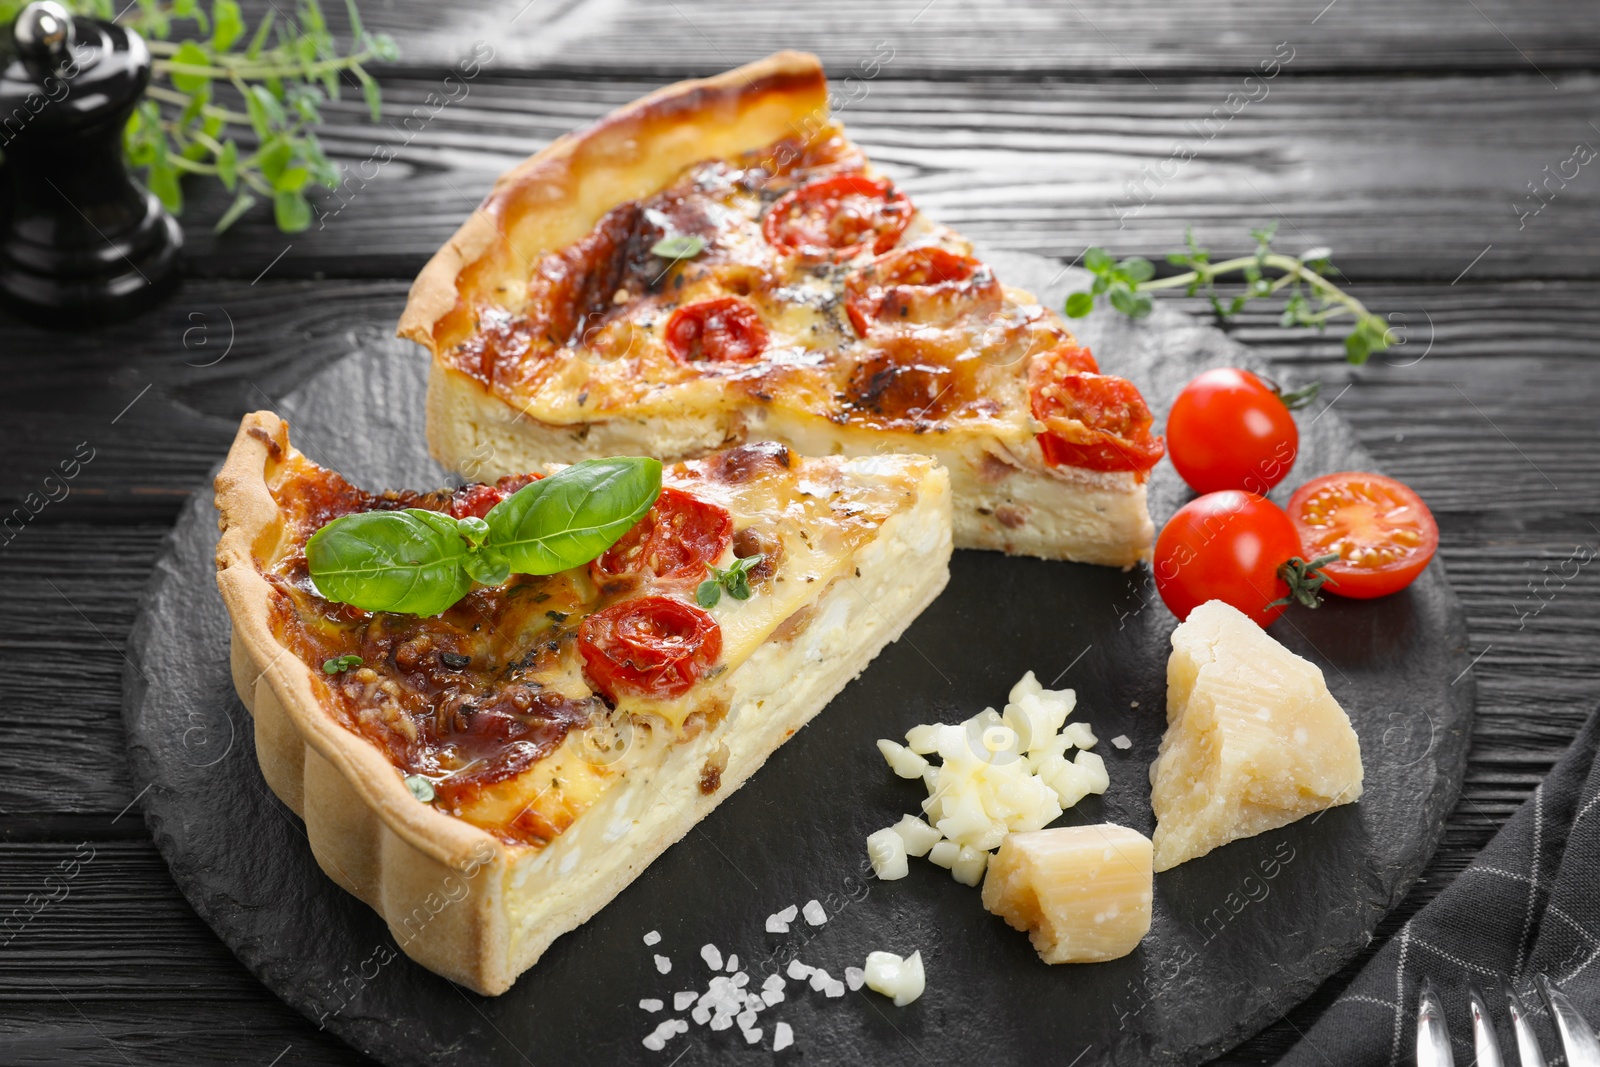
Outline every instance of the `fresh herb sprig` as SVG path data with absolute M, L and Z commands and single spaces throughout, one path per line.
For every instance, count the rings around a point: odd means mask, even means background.
M 363 665 L 363 658 L 357 654 L 347 654 L 325 660 L 322 667 L 325 673 L 332 675 L 341 673 Z
M 485 517 L 456 518 L 426 510 L 371 511 L 340 517 L 321 527 L 308 541 L 305 550 L 310 577 L 325 599 L 367 610 L 430 616 L 446 611 L 478 584 L 499 585 L 512 573 L 549 574 L 584 564 L 606 551 L 647 512 L 661 492 L 661 464 L 655 459 L 623 457 L 580 462 L 524 487 L 492 508 Z
M 117 21 L 145 38 L 153 57 L 152 81 L 124 131 L 124 155 L 170 212 L 182 213 L 184 200 L 180 179 L 191 174 L 215 178 L 235 197 L 213 227 L 218 233 L 228 228 L 260 201 L 271 202 L 278 227 L 285 232 L 304 231 L 313 220 L 307 189 L 315 183 L 335 189 L 341 177 L 313 131 L 321 122 L 320 106 L 339 97 L 343 86 L 359 85 L 374 123 L 381 115 L 381 91 L 364 64 L 398 59 L 398 48 L 388 35 L 366 31 L 353 0 L 346 0 L 352 38 L 344 50 L 330 31 L 318 0 L 271 4 L 253 29 L 245 23 L 238 0 L 142 0 L 126 5 L 107 0 L 65 0 L 72 13 Z M 9 26 L 28 0 L 0 0 L 0 26 Z M 252 138 L 242 148 L 235 133 Z
M 1400 340 L 1382 317 L 1369 311 L 1362 303 L 1329 280 L 1328 274 L 1337 274 L 1327 249 L 1313 249 L 1297 257 L 1271 251 L 1277 223 L 1250 231 L 1258 246 L 1253 254 L 1212 263 L 1209 251 L 1197 245 L 1191 228 L 1186 233 L 1186 250 L 1167 255 L 1169 264 L 1190 268 L 1184 273 L 1155 280 L 1155 265 L 1143 257 L 1114 258 L 1098 246 L 1085 251 L 1082 263 L 1095 277 L 1090 290 L 1071 293 L 1066 302 L 1066 315 L 1078 319 L 1090 313 L 1098 296 L 1104 295 L 1113 308 L 1135 319 L 1147 316 L 1153 308 L 1150 292 L 1183 287 L 1191 297 L 1203 288 L 1217 317 L 1226 320 L 1238 314 L 1251 299 L 1287 294 L 1280 321 L 1283 326 L 1305 326 L 1323 329 L 1330 320 L 1348 315 L 1355 321 L 1344 342 L 1348 362 L 1363 364 L 1373 352 L 1382 351 Z M 1216 290 L 1216 281 L 1231 273 L 1241 275 L 1246 288 L 1225 303 Z
M 738 558 L 726 569 L 709 566 L 712 576 L 701 582 L 696 591 L 696 601 L 701 607 L 709 609 L 719 602 L 724 590 L 735 600 L 749 600 L 753 594 L 749 582 L 749 572 L 766 558 L 763 553 L 746 557 Z

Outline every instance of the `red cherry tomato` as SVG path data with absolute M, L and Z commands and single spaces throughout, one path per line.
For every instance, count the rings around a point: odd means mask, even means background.
M 977 259 L 934 247 L 920 247 L 892 252 L 877 258 L 851 274 L 844 283 L 846 310 L 859 336 L 865 337 L 875 325 L 901 323 L 914 327 L 950 325 L 962 317 L 987 306 L 998 307 L 1002 290 L 991 269 Z
M 888 182 L 856 174 L 819 179 L 791 190 L 775 202 L 763 221 L 763 233 L 768 242 L 781 251 L 823 258 L 847 259 L 865 250 L 879 255 L 894 246 L 915 213 L 910 201 Z
M 1168 417 L 1166 428 L 1172 462 L 1185 481 L 1200 494 L 1237 489 L 1264 495 L 1287 475 L 1297 456 L 1299 434 L 1290 410 L 1273 388 L 1250 371 L 1233 368 L 1218 368 L 1204 372 L 1189 383 L 1178 396 Z
M 643 573 L 666 579 L 697 579 L 705 573 L 708 564 L 720 557 L 732 539 L 733 518 L 726 509 L 674 488 L 664 487 L 655 503 L 640 521 L 608 550 L 589 565 L 595 581 L 603 586 L 610 580 L 626 574 Z
M 768 332 L 755 308 L 737 297 L 727 296 L 697 302 L 678 308 L 669 318 L 664 331 L 664 339 L 669 354 L 683 362 L 744 362 L 760 358 L 768 344 Z
M 1093 360 L 1084 349 L 1064 348 L 1040 355 L 1029 368 L 1030 409 L 1034 418 L 1045 424 L 1046 430 L 1036 435 L 1046 462 L 1052 466 L 1068 465 L 1103 471 L 1149 471 L 1164 454 L 1164 440 L 1150 431 L 1154 419 L 1137 388 L 1125 379 L 1081 370 L 1086 356 L 1090 366 Z
M 1428 564 L 1438 547 L 1438 527 L 1429 509 L 1415 492 L 1397 480 L 1373 473 L 1342 472 L 1318 477 L 1297 488 L 1291 497 L 1287 511 L 1298 530 L 1306 559 L 1338 554 L 1339 559 L 1321 568 L 1330 580 L 1325 589 L 1342 596 L 1363 599 L 1388 595 L 1408 586 Z
M 1213 599 L 1227 602 L 1264 627 L 1281 615 L 1285 606 L 1268 606 L 1290 594 L 1288 583 L 1278 574 L 1278 568 L 1292 558 L 1303 556 L 1299 533 L 1287 514 L 1275 504 L 1260 495 L 1232 490 L 1203 495 L 1180 508 L 1160 531 L 1154 551 L 1153 570 L 1158 591 L 1169 609 L 1182 621 L 1196 606 Z
M 660 698 L 679 696 L 688 690 L 720 656 L 722 644 L 721 628 L 708 613 L 683 601 L 663 596 L 648 596 L 622 602 L 588 616 L 580 626 L 577 643 L 588 677 L 596 689 L 614 702 L 623 694 Z

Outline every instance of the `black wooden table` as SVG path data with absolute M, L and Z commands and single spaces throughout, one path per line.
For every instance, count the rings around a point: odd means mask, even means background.
M 322 200 L 320 221 L 290 237 L 256 216 L 219 238 L 209 232 L 225 201 L 197 190 L 187 212 L 189 280 L 176 297 L 144 318 L 93 333 L 49 333 L 0 317 L 0 508 L 17 516 L 0 538 L 0 1063 L 332 1065 L 361 1058 L 274 999 L 189 910 L 148 838 L 126 768 L 119 714 L 124 642 L 144 582 L 177 509 L 221 456 L 242 412 L 268 406 L 327 361 L 390 336 L 411 277 L 506 167 L 549 139 L 673 77 L 712 72 L 786 46 L 819 52 L 838 82 L 851 132 L 935 216 L 986 243 L 1073 260 L 1090 243 L 1157 258 L 1180 245 L 1186 224 L 1217 251 L 1243 251 L 1249 228 L 1277 217 L 1287 249 L 1329 245 L 1359 296 L 1402 329 L 1407 343 L 1358 370 L 1345 365 L 1336 338 L 1279 330 L 1271 313 L 1245 315 L 1234 332 L 1272 360 L 1315 378 L 1387 470 L 1420 490 L 1440 520 L 1444 563 L 1469 612 L 1480 699 L 1467 784 L 1434 864 L 1382 927 L 1370 951 L 1451 880 L 1549 768 L 1600 694 L 1600 467 L 1600 384 L 1592 333 L 1600 324 L 1600 159 L 1600 105 L 1600 8 L 1590 0 L 1244 0 L 1229 4 L 1157 0 L 894 0 L 756 4 L 744 0 L 368 0 L 365 19 L 400 40 L 402 64 L 379 70 L 389 111 L 375 127 L 354 100 L 330 107 L 323 142 L 351 170 L 386 146 L 394 159 Z M 1359 960 L 1303 1006 L 1221 1062 L 1271 1062 L 1346 982 Z M 443 78 L 477 43 L 481 68 L 441 106 Z M 81 862 L 65 885 L 45 879 L 69 856 Z

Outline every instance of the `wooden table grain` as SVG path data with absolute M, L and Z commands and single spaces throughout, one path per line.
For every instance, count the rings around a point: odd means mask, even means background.
M 1457 874 L 1549 768 L 1600 695 L 1600 468 L 1600 376 L 1595 341 L 1600 311 L 1600 162 L 1572 163 L 1600 145 L 1600 9 L 1589 0 L 1347 0 L 1296 2 L 893 0 L 869 5 L 833 0 L 764 5 L 728 0 L 392 0 L 364 5 L 367 22 L 398 37 L 403 61 L 381 69 L 387 117 L 373 126 L 352 97 L 328 108 L 324 142 L 350 175 L 307 232 L 282 236 L 261 216 L 213 236 L 221 196 L 196 188 L 187 215 L 189 279 L 175 298 L 136 320 L 89 333 L 48 332 L 0 317 L 0 510 L 28 516 L 0 536 L 0 1062 L 8 1064 L 339 1064 L 365 1061 L 267 993 L 186 906 L 147 835 L 126 766 L 119 715 L 124 643 L 145 581 L 178 508 L 220 457 L 242 412 L 265 406 L 356 345 L 388 345 L 411 276 L 508 165 L 557 135 L 673 77 L 715 71 L 783 47 L 811 48 L 826 60 L 852 133 L 930 212 L 984 242 L 1073 260 L 1087 244 L 1157 257 L 1181 243 L 1186 226 L 1218 251 L 1243 250 L 1249 227 L 1277 218 L 1285 248 L 1330 247 L 1358 295 L 1402 330 L 1406 344 L 1357 369 L 1343 363 L 1337 338 L 1280 329 L 1269 312 L 1243 315 L 1234 334 L 1300 377 L 1315 376 L 1385 469 L 1419 489 L 1440 519 L 1442 559 L 1468 611 L 1480 697 L 1466 788 L 1430 870 L 1381 927 L 1368 955 Z M 1359 959 L 1302 1006 L 1218 1063 L 1267 1063 L 1296 1039 L 1360 964 Z M 93 856 L 62 889 L 46 878 L 64 858 Z M 357 170 L 380 147 L 391 162 Z

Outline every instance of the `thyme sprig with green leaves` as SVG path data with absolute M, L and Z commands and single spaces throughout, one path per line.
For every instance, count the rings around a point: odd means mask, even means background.
M 724 591 L 735 600 L 749 600 L 753 594 L 749 582 L 749 572 L 766 558 L 763 553 L 737 559 L 727 568 L 708 567 L 712 575 L 699 584 L 696 591 L 696 602 L 703 608 L 715 607 Z
M 111 0 L 65 0 L 72 13 L 116 21 L 144 37 L 153 57 L 152 81 L 124 131 L 124 155 L 170 212 L 180 214 L 185 203 L 180 178 L 196 175 L 217 179 L 235 198 L 213 227 L 221 233 L 262 200 L 272 202 L 276 224 L 284 233 L 305 230 L 313 220 L 307 189 L 315 184 L 335 189 L 341 177 L 313 131 L 322 121 L 320 109 L 352 81 L 361 90 L 373 121 L 381 115 L 381 91 L 364 64 L 398 59 L 398 49 L 388 35 L 366 31 L 353 0 L 346 0 L 352 38 L 344 51 L 330 30 L 318 0 L 272 4 L 252 30 L 245 22 L 238 0 L 139 0 L 121 9 Z M 0 25 L 9 25 L 28 0 L 0 0 Z
M 1385 320 L 1327 278 L 1336 272 L 1327 249 L 1313 249 L 1296 257 L 1272 251 L 1277 223 L 1250 231 L 1258 246 L 1253 254 L 1212 263 L 1210 251 L 1197 245 L 1191 228 L 1186 233 L 1186 250 L 1167 255 L 1170 264 L 1189 268 L 1186 272 L 1156 280 L 1154 263 L 1138 256 L 1117 260 L 1098 246 L 1085 251 L 1081 264 L 1095 276 L 1090 290 L 1071 293 L 1065 307 L 1068 317 L 1083 318 L 1093 309 L 1096 297 L 1104 295 L 1113 308 L 1135 319 L 1147 316 L 1154 307 L 1150 292 L 1182 288 L 1192 297 L 1203 289 L 1217 317 L 1226 321 L 1239 313 L 1250 300 L 1286 294 L 1280 322 L 1284 327 L 1305 326 L 1323 330 L 1330 320 L 1352 315 L 1354 324 L 1344 340 L 1347 360 L 1356 364 L 1400 341 Z M 1232 274 L 1241 275 L 1246 288 L 1225 303 L 1215 287 L 1219 279 Z

